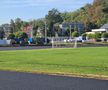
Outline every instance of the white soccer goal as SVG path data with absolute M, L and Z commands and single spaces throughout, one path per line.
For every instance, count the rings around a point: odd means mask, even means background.
M 52 37 L 51 44 L 52 42 L 52 48 L 77 48 L 77 38 L 74 38 L 70 37 L 72 38 L 68 37 Z

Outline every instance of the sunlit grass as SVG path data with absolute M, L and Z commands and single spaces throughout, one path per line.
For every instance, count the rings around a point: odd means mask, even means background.
M 0 51 L 0 69 L 3 70 L 21 71 L 37 72 L 60 73 L 58 72 L 62 73 L 67 74 L 65 73 L 73 74 L 71 73 L 85 74 L 89 74 L 104 75 L 108 75 L 108 48 L 80 48 L 76 49 L 56 49 L 38 50 L 33 50 L 9 51 Z

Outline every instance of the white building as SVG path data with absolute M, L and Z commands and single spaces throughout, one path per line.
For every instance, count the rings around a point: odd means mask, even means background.
M 92 29 L 92 32 L 98 32 L 102 33 L 103 32 L 108 32 L 108 24 L 103 25 L 100 29 Z

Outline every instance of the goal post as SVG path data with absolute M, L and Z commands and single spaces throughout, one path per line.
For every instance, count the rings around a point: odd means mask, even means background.
M 79 47 L 77 45 L 77 38 L 73 39 L 75 40 L 74 47 L 75 48 Z

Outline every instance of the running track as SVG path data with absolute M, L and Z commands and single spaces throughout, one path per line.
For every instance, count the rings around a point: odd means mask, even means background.
M 47 75 L 37 74 L 26 73 L 12 72 L 4 71 L 0 71 L 0 90 L 108 90 L 108 81 L 104 80 L 89 79 L 79 78 L 70 77 L 58 76 Z

